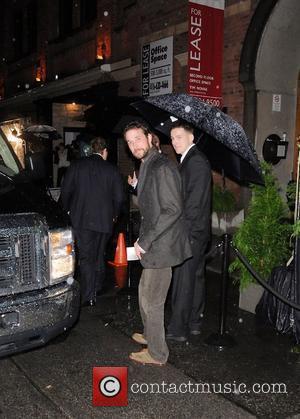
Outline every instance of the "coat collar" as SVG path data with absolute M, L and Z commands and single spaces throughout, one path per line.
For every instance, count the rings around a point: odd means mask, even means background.
M 143 162 L 141 162 L 138 181 L 138 195 L 140 194 L 144 186 L 145 182 L 146 174 L 148 166 L 149 166 L 154 159 L 160 156 L 160 154 L 153 146 L 149 151 L 148 155 L 146 157 Z
M 179 164 L 179 169 L 180 169 L 185 166 L 185 165 L 191 157 L 191 156 L 197 152 L 197 147 L 196 145 L 192 147 L 191 147 L 188 152 L 184 158 L 182 163 Z
M 183 154 L 181 155 L 180 162 L 181 163 L 183 162 L 186 156 L 192 147 L 193 148 L 195 145 L 195 143 L 190 144 L 189 146 Z
M 101 160 L 104 160 L 101 154 L 99 153 L 93 153 L 92 152 L 91 157 L 98 158 L 96 157 L 101 158 Z

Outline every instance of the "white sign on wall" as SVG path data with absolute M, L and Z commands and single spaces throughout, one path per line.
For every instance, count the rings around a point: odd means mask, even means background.
M 281 94 L 273 94 L 272 105 L 272 111 L 277 112 L 281 112 Z
M 171 93 L 173 89 L 173 36 L 143 45 L 141 53 L 141 72 L 142 84 L 141 88 L 142 92 L 142 96 L 155 96 L 167 93 Z

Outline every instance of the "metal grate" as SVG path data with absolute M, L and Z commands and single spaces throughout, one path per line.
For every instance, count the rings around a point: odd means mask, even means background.
M 33 213 L 23 214 L 8 214 L 0 215 L 0 296 L 9 295 L 36 289 L 41 288 L 47 285 L 49 275 L 48 254 L 48 250 L 44 248 L 45 239 L 47 238 L 48 230 L 47 225 L 44 219 L 38 215 Z
M 4 253 L 7 249 L 9 247 L 10 241 L 9 237 L 0 237 L 0 259 Z
M 23 284 L 27 284 L 35 282 L 35 257 L 34 234 L 26 234 L 24 235 L 20 235 L 18 238 L 19 247 L 20 251 L 20 263 L 21 267 L 20 276 L 20 282 Z
M 12 279 L 14 270 L 13 261 L 13 257 L 11 244 L 10 237 L 0 237 L 0 287 L 6 287 L 9 281 Z

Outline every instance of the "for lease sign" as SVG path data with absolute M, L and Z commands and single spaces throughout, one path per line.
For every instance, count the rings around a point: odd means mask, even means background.
M 224 0 L 189 0 L 189 41 L 188 54 L 187 89 L 188 93 L 201 99 L 213 105 L 221 107 L 222 101 L 222 72 L 223 50 L 224 12 Z
M 173 75 L 173 37 L 168 37 L 163 39 L 143 45 L 141 53 L 141 80 L 142 84 L 141 88 L 143 96 L 154 96 L 172 92 L 173 85 L 172 81 Z

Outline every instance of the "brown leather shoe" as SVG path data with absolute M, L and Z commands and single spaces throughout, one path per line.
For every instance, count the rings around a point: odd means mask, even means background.
M 134 333 L 132 336 L 132 339 L 136 342 L 143 345 L 147 345 L 147 341 L 144 337 L 143 334 L 138 333 Z
M 143 349 L 142 351 L 138 352 L 131 353 L 129 356 L 130 359 L 136 362 L 145 365 L 165 366 L 165 363 L 162 363 L 152 358 L 147 349 Z

